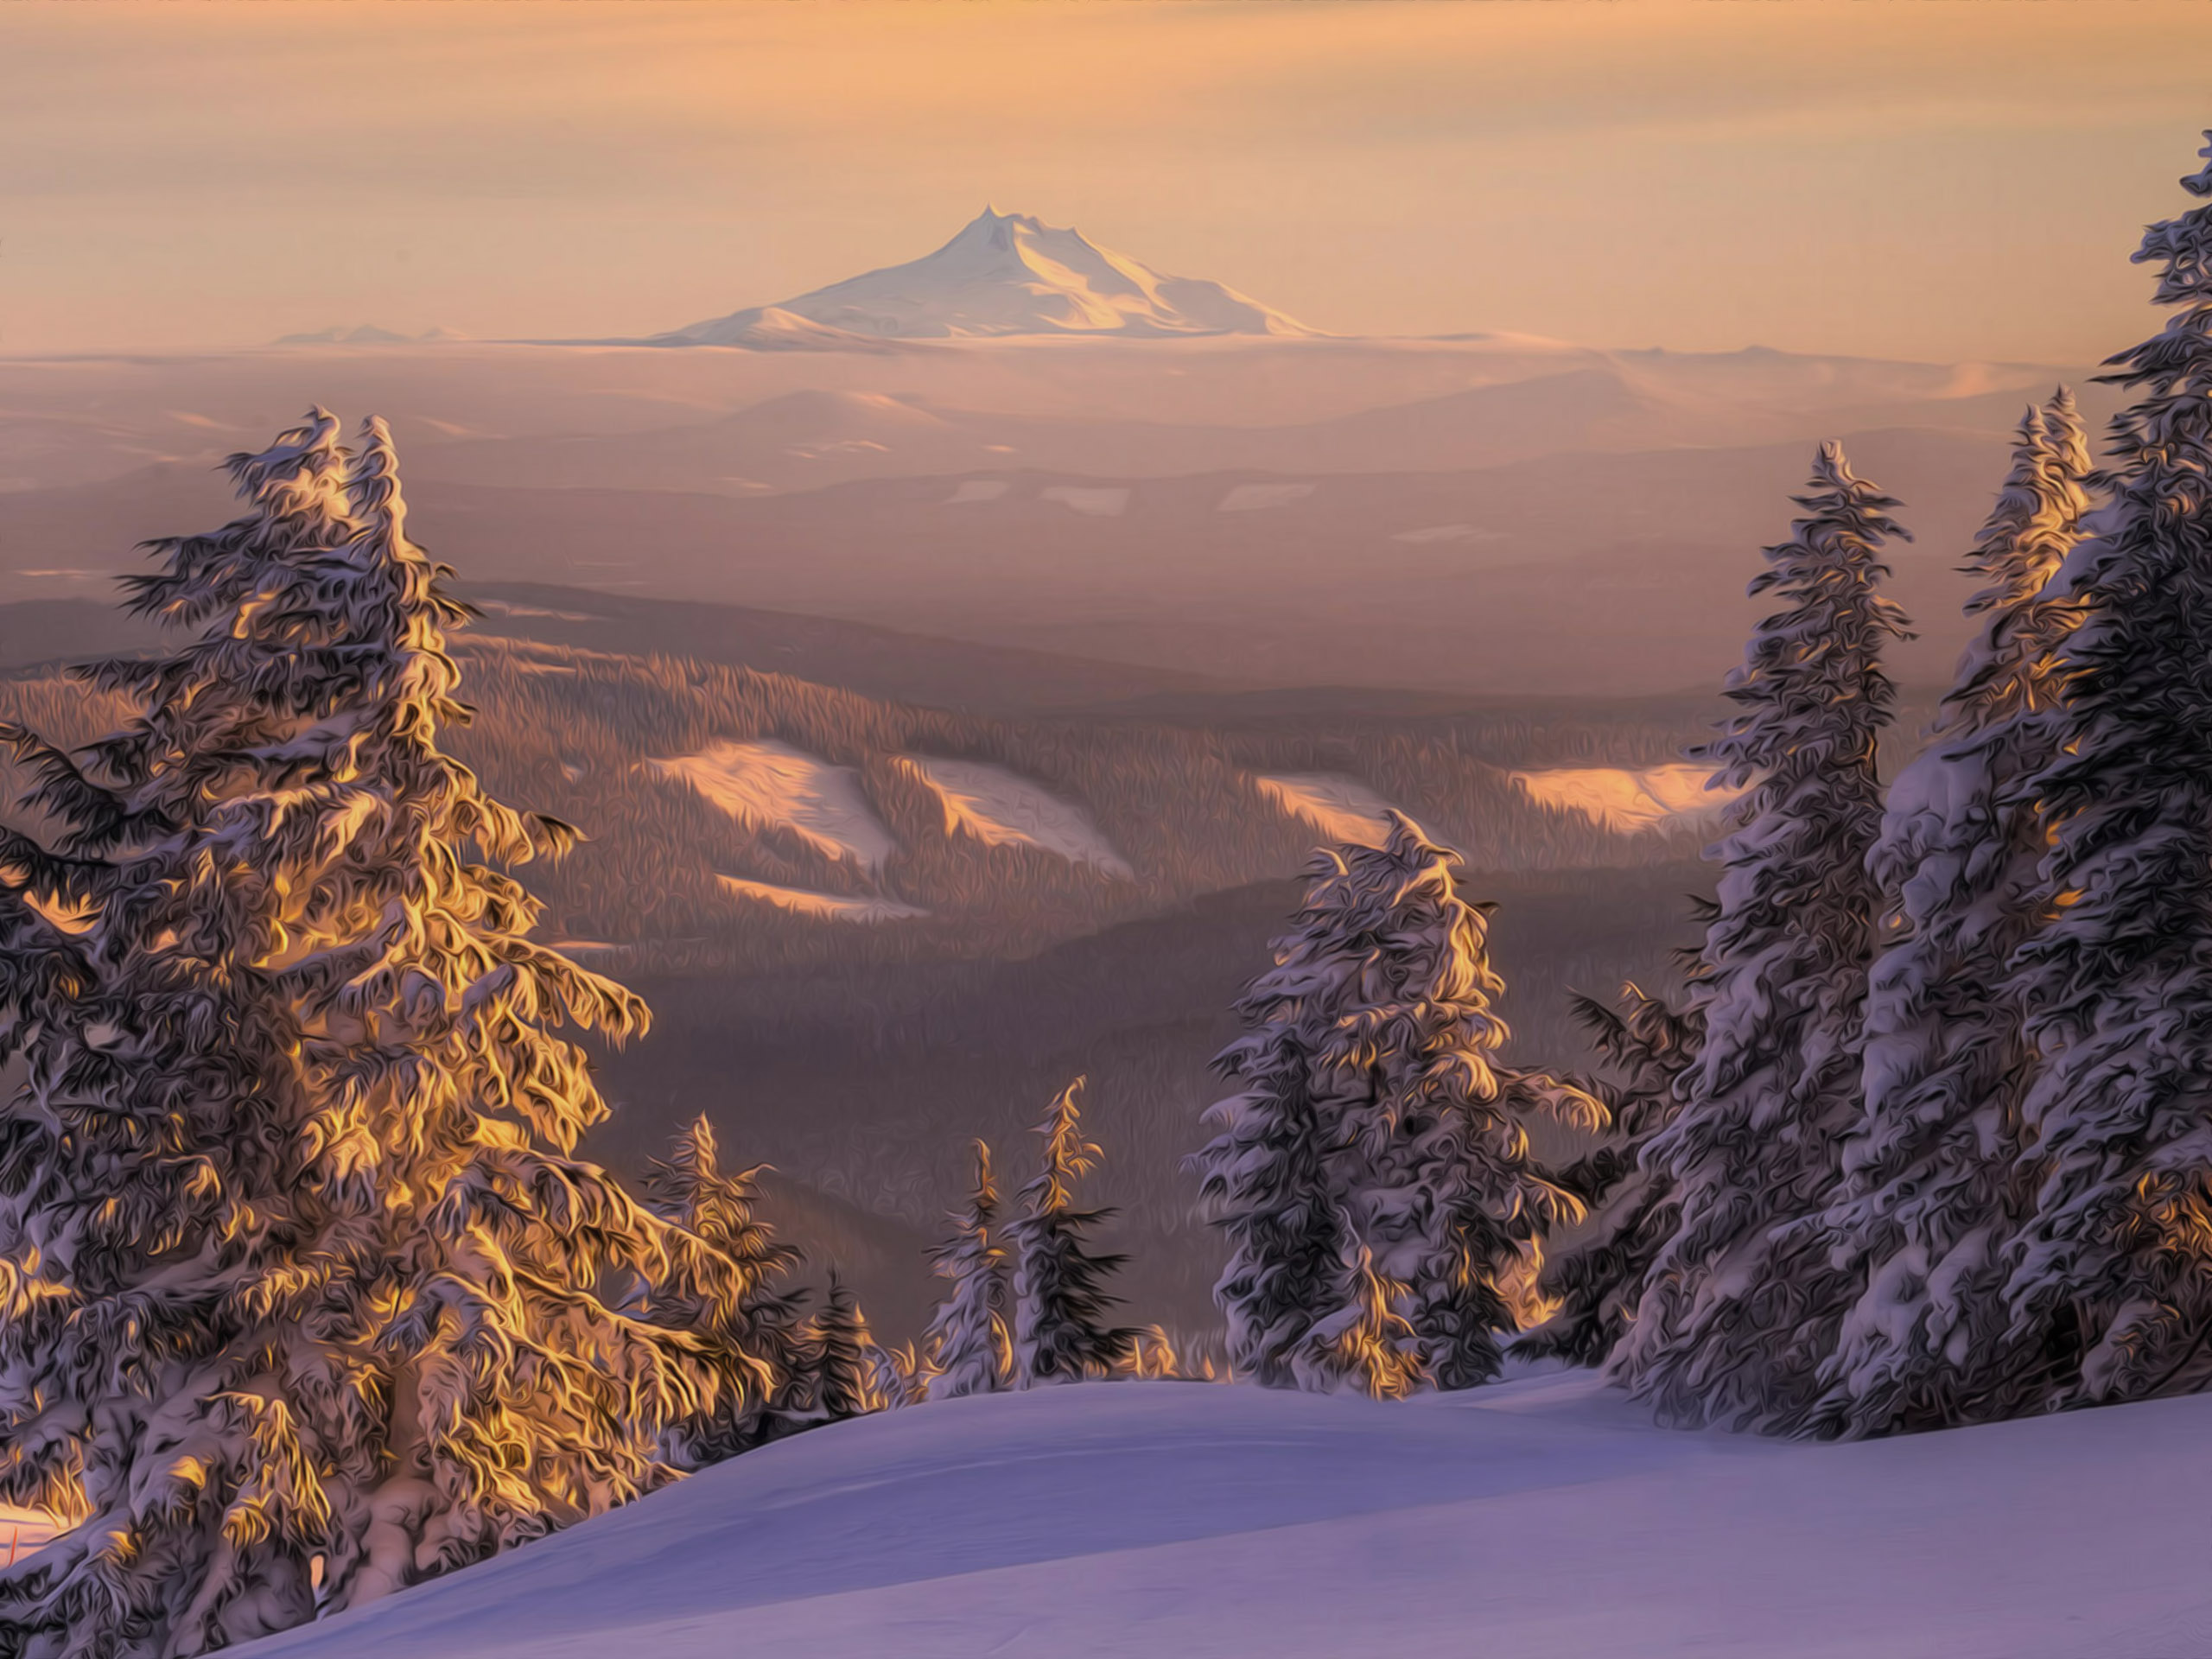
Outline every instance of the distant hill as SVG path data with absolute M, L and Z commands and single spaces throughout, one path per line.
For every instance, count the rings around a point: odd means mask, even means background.
M 432 476 L 410 483 L 411 523 L 430 549 L 480 582 L 544 583 L 822 617 L 1033 652 L 1116 662 L 1249 688 L 1325 683 L 1395 687 L 1465 695 L 1634 695 L 1715 683 L 1738 658 L 1756 606 L 1743 596 L 1765 544 L 1785 532 L 1810 451 L 1790 443 L 1548 454 L 1504 466 L 1436 472 L 1292 475 L 1236 472 L 1148 477 L 1002 468 L 960 474 L 864 479 L 814 490 L 739 496 L 664 490 L 495 486 Z M 1896 660 L 1908 680 L 1946 678 L 1965 630 L 1959 612 L 1971 586 L 1956 570 L 2006 463 L 2003 437 L 1977 431 L 1901 428 L 1845 435 L 1853 465 L 1905 502 L 1899 515 L 1920 539 L 1893 550 L 1894 590 L 1923 632 Z M 219 522 L 229 508 L 220 479 L 197 468 L 162 467 L 92 486 L 0 493 L 0 547 L 24 550 L 0 568 L 0 600 L 99 591 L 105 573 L 136 568 L 135 542 L 181 526 Z
M 443 343 L 462 340 L 466 337 L 449 328 L 437 327 L 415 336 L 391 331 L 373 324 L 335 326 L 315 331 L 289 334 L 278 337 L 273 343 L 279 346 L 341 345 L 346 346 L 386 346 Z
M 799 680 L 926 707 L 1001 715 L 1045 712 L 1150 700 L 1234 695 L 1235 683 L 1201 675 L 928 636 L 844 620 L 707 602 L 671 601 L 542 584 L 464 583 L 457 590 L 483 611 L 479 636 L 496 634 L 633 657 L 668 656 L 790 676 Z M 4 642 L 7 607 L 0 607 L 0 642 Z
M 635 657 L 669 656 L 787 675 L 820 684 L 932 707 L 999 715 L 1234 698 L 1235 683 L 1084 658 L 950 640 L 841 620 L 711 603 L 649 599 L 543 584 L 463 583 L 455 590 L 483 613 L 473 635 L 537 641 Z M 156 625 L 130 616 L 108 598 L 0 602 L 0 671 L 155 648 L 162 636 Z

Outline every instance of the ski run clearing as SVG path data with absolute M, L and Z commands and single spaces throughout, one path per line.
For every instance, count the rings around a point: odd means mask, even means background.
M 1135 873 L 1079 807 L 1054 797 L 1033 782 L 989 763 L 908 756 L 901 763 L 936 795 L 944 811 L 947 834 L 963 833 L 990 847 L 1033 847 L 1119 880 L 1134 880 Z
M 1125 512 L 1132 492 L 1129 488 L 1118 486 L 1089 487 L 1056 485 L 1041 491 L 1038 499 L 1060 504 L 1082 515 L 1096 517 L 1119 517 Z
M 1588 1372 L 1537 1376 L 1400 1405 L 1204 1383 L 1110 1382 L 947 1401 L 832 1426 L 741 1457 L 600 1520 L 341 1618 L 238 1650 L 258 1659 L 582 1659 L 805 1655 L 810 1659 L 969 1659 L 987 1654 L 1228 1659 L 2176 1659 L 2212 1652 L 2200 1471 L 2212 1479 L 2212 1398 L 2193 1397 L 1873 1442 L 1815 1445 L 1660 1429 Z
M 1391 804 L 1359 780 L 1335 774 L 1257 774 L 1253 780 L 1262 793 L 1288 814 L 1310 824 L 1331 842 L 1379 846 L 1388 835 Z
M 825 855 L 878 873 L 898 849 L 897 840 L 865 799 L 857 772 L 772 740 L 715 742 L 695 755 L 647 763 L 663 775 L 683 782 L 742 824 L 788 830 Z M 989 763 L 905 755 L 898 762 L 934 794 L 944 811 L 946 834 L 964 834 L 990 847 L 1029 846 L 1120 880 L 1135 880 L 1135 871 L 1095 826 L 1085 810 L 1056 797 L 1035 783 Z M 846 920 L 899 920 L 927 912 L 887 899 L 843 897 L 721 875 L 723 887 L 742 896 L 766 900 L 793 912 Z
M 1011 486 L 1005 480 L 968 480 L 960 483 L 945 504 L 957 505 L 995 501 L 1005 496 Z
M 785 829 L 828 857 L 852 861 L 870 871 L 879 870 L 896 850 L 896 839 L 872 810 L 861 791 L 857 773 L 770 739 L 749 741 L 718 741 L 696 755 L 648 762 L 664 775 L 685 782 L 709 801 L 748 827 Z
M 1631 833 L 1674 823 L 1693 823 L 1711 820 L 1742 791 L 1707 788 L 1711 768 L 1703 765 L 1678 763 L 1637 770 L 1597 767 L 1515 772 L 1510 776 L 1537 804 L 1580 812 L 1598 824 L 1621 833 Z
M 1281 482 L 1277 483 L 1249 483 L 1233 486 L 1220 499 L 1216 511 L 1225 512 L 1270 510 L 1293 505 L 1313 494 L 1316 486 L 1309 482 Z
M 835 894 L 719 874 L 715 879 L 724 890 L 737 897 L 765 902 L 785 912 L 816 918 L 852 923 L 879 923 L 919 918 L 930 914 L 926 910 L 880 896 Z

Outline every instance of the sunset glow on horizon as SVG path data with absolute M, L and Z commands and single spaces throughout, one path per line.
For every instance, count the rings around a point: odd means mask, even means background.
M 1649 4 L 658 5 L 142 8 L 13 5 L 0 23 L 0 353 L 226 348 L 339 324 L 510 337 L 641 335 L 925 254 L 990 203 L 1067 226 L 1168 272 L 1215 279 L 1336 334 L 1521 331 L 1609 346 L 1729 350 L 1750 344 L 1872 355 L 2084 361 L 2142 332 L 2148 288 L 2124 261 L 2144 221 L 2171 210 L 2177 136 L 2212 123 L 2212 10 L 2194 3 L 1915 4 L 1907 0 L 1755 6 L 1652 0 Z

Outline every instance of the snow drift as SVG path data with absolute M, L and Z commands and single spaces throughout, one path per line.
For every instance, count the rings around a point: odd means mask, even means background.
M 1296 337 L 1316 332 L 1285 315 L 1215 282 L 1164 275 L 1124 255 L 1099 247 L 1074 230 L 1046 226 L 1033 216 L 987 209 L 943 247 L 921 258 L 857 276 L 774 305 L 752 308 L 656 337 L 655 344 L 734 345 L 770 349 L 842 349 L 887 340 L 1047 334 L 1147 337 L 1239 334 Z
M 1584 1372 L 1388 1405 L 1224 1385 L 1110 1382 L 950 1401 L 833 1427 L 747 1455 L 596 1522 L 327 1624 L 240 1649 L 255 1659 L 601 1659 L 609 1652 L 710 1659 L 735 1652 L 956 1659 L 986 1654 L 1326 1656 L 1389 1653 L 1402 1659 L 1656 1659 L 1699 1654 L 1795 1659 L 2166 1659 L 2211 1651 L 2212 1592 L 2202 1582 L 2200 1471 L 2212 1477 L 2212 1399 L 2196 1397 L 1876 1442 L 1812 1445 L 1661 1430 Z

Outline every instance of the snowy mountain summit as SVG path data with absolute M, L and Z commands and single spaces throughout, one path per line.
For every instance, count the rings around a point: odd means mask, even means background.
M 774 305 L 752 308 L 657 337 L 657 344 L 746 345 L 758 348 L 834 348 L 849 342 L 1039 335 L 1153 337 L 1214 335 L 1309 336 L 1319 332 L 1221 283 L 1161 274 L 1124 255 L 1101 248 L 1074 230 L 1047 226 L 1033 216 L 987 209 L 949 242 L 924 258 L 868 272 Z

